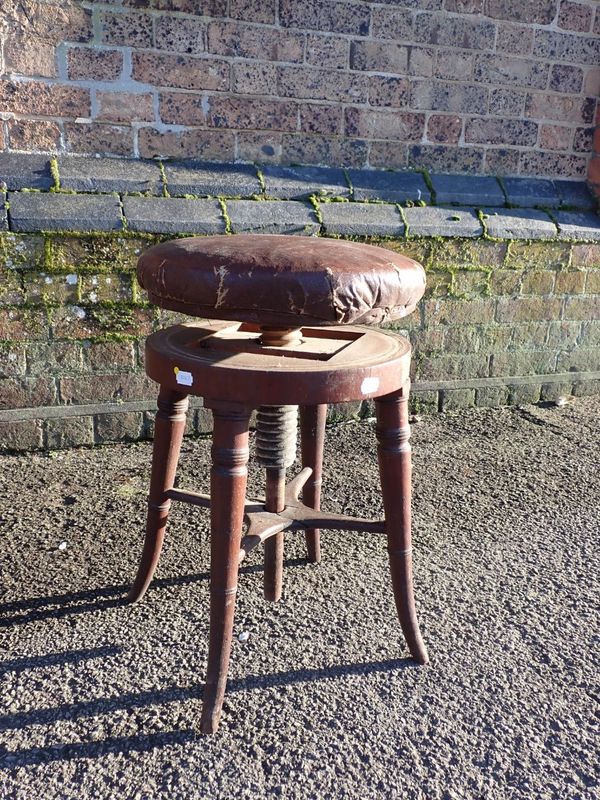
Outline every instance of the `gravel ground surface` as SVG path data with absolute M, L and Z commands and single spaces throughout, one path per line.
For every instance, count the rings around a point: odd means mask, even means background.
M 219 734 L 207 738 L 196 734 L 206 661 L 208 540 L 206 511 L 176 508 L 156 581 L 142 603 L 127 607 L 121 602 L 141 548 L 151 445 L 139 444 L 0 458 L 0 563 L 0 797 L 24 800 L 131 798 L 470 798 L 599 798 L 598 738 L 600 429 L 597 398 L 561 407 L 482 410 L 426 418 L 413 428 L 414 465 L 415 583 L 421 624 L 432 664 L 420 668 L 410 661 L 395 617 L 383 540 L 375 536 L 325 533 L 321 566 L 306 564 L 302 538 L 288 535 L 284 598 L 276 607 L 262 601 L 261 552 L 254 551 L 242 571 L 235 633 L 249 632 L 248 642 L 234 641 L 228 694 Z M 380 515 L 372 423 L 350 423 L 328 429 L 325 507 L 359 515 Z M 185 440 L 180 486 L 206 487 L 208 441 Z M 259 491 L 257 470 L 252 471 L 253 492 Z

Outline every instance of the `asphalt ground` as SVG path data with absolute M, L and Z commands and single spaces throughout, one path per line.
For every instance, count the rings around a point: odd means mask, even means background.
M 242 567 L 228 690 L 221 727 L 213 738 L 197 734 L 207 654 L 208 562 L 207 511 L 178 507 L 172 513 L 168 539 L 155 581 L 142 603 L 128 607 L 122 602 L 141 548 L 151 448 L 148 443 L 0 457 L 0 797 L 23 800 L 193 798 L 486 798 L 541 800 L 599 797 L 599 591 L 600 422 L 597 397 L 562 406 L 478 410 L 424 417 L 413 429 L 415 582 L 418 612 L 432 662 L 424 668 L 411 663 L 396 619 L 382 537 L 364 534 L 323 532 L 323 563 L 307 564 L 301 535 L 287 536 L 284 598 L 277 606 L 263 602 L 260 550 L 254 551 Z M 381 516 L 372 422 L 340 424 L 328 429 L 323 507 L 363 516 Z M 179 485 L 202 490 L 207 484 L 209 441 L 185 440 Z M 260 492 L 260 472 L 251 467 L 251 492 Z

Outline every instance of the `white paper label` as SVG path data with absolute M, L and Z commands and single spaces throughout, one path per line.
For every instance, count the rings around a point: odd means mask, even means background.
M 364 394 L 369 394 L 377 391 L 380 382 L 378 377 L 367 377 L 362 381 L 361 388 L 361 392 Z
M 189 372 L 180 370 L 179 368 L 175 367 L 174 370 L 176 377 L 176 382 L 181 385 L 188 386 L 193 386 L 193 375 Z

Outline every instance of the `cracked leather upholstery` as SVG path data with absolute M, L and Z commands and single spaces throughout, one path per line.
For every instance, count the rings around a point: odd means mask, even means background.
M 137 270 L 139 282 L 147 291 L 151 302 L 161 307 L 200 317 L 255 323 L 268 326 L 298 327 L 302 325 L 377 324 L 404 316 L 412 312 L 425 291 L 425 274 L 422 266 L 412 259 L 383 248 L 348 241 L 296 236 L 239 234 L 232 236 L 193 237 L 166 242 L 150 248 L 139 258 Z

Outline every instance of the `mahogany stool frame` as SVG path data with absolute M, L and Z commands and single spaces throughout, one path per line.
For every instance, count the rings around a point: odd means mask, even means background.
M 140 565 L 128 599 L 131 603 L 141 599 L 149 586 L 159 559 L 172 500 L 210 508 L 211 531 L 209 656 L 200 727 L 203 733 L 214 733 L 218 726 L 225 692 L 232 639 L 239 562 L 257 545 L 265 543 L 265 598 L 277 601 L 281 595 L 284 531 L 305 531 L 309 561 L 320 561 L 320 528 L 386 534 L 394 596 L 400 624 L 412 657 L 422 665 L 429 661 L 419 629 L 413 596 L 411 530 L 411 453 L 408 409 L 410 346 L 405 338 L 390 332 L 358 326 L 302 329 L 298 337 L 282 350 L 259 345 L 256 326 L 236 323 L 212 322 L 173 326 L 148 337 L 146 345 L 146 372 L 160 384 L 156 421 L 145 540 Z M 320 511 L 320 494 L 327 404 L 372 397 L 375 401 L 377 450 L 385 521 L 374 521 Z M 267 468 L 266 498 L 246 499 L 249 425 L 252 410 L 265 405 L 300 405 L 302 471 L 285 486 L 285 470 Z M 209 495 L 175 488 L 174 483 L 190 394 L 204 397 L 204 404 L 213 413 L 212 463 Z

